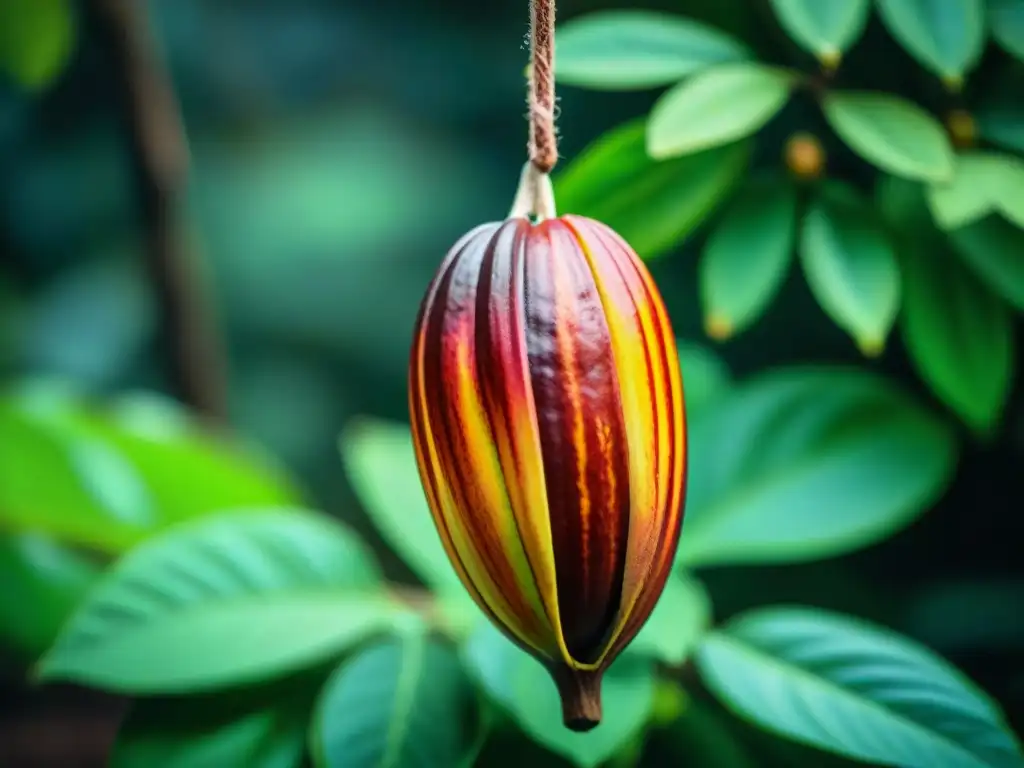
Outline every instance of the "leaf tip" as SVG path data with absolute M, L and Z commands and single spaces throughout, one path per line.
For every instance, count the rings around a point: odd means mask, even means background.
M 863 336 L 856 339 L 856 343 L 859 350 L 865 357 L 872 358 L 877 358 L 884 352 L 886 344 L 884 337 L 874 336 Z
M 735 331 L 734 324 L 728 318 L 716 313 L 711 313 L 706 318 L 704 323 L 705 331 L 708 337 L 718 342 L 723 342 L 732 337 Z
M 818 52 L 818 59 L 823 68 L 826 73 L 831 74 L 837 69 L 841 62 L 842 58 L 841 52 L 836 47 L 828 46 Z

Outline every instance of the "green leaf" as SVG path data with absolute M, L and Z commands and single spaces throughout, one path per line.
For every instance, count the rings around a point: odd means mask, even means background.
M 305 752 L 305 734 L 315 692 L 310 680 L 301 677 L 275 685 L 244 689 L 216 695 L 137 700 L 120 730 L 110 761 L 111 768 L 213 768 L 217 766 L 246 766 L 250 768 L 299 768 Z
M 645 119 L 637 119 L 616 127 L 591 145 L 555 179 L 555 191 L 560 211 L 592 217 L 613 228 L 645 259 L 654 258 L 677 246 L 704 221 L 743 176 L 749 159 L 749 145 L 742 142 L 663 162 L 653 161 L 648 157 L 645 145 Z
M 965 74 L 977 64 L 984 49 L 986 33 L 983 0 L 876 0 L 882 21 L 896 40 L 925 67 L 942 78 L 950 87 L 960 87 Z
M 833 67 L 838 64 L 842 54 L 858 40 L 863 33 L 870 15 L 870 0 L 834 0 L 824 3 L 819 0 L 771 0 L 771 5 L 780 24 L 793 39 L 827 66 Z
M 711 604 L 710 597 L 702 584 L 694 578 L 683 574 L 677 574 L 670 578 L 650 618 L 627 648 L 627 653 L 633 653 L 675 666 L 680 666 L 686 661 L 704 633 L 709 628 L 711 619 Z
M 986 434 L 997 424 L 1009 391 L 1014 363 L 1013 320 L 1004 303 L 952 254 L 948 243 L 930 220 L 924 190 L 918 185 L 889 178 L 879 189 L 878 200 L 898 238 L 904 289 L 904 298 L 901 319 L 902 335 L 911 360 L 920 374 L 940 399 L 956 412 L 976 432 Z M 935 194 L 931 189 L 931 204 L 935 209 Z
M 949 234 L 952 244 L 961 257 L 994 292 L 1002 296 L 1019 310 L 1024 310 L 1024 257 L 1024 231 L 1000 216 L 990 216 L 967 226 L 953 230 Z
M 701 73 L 672 88 L 658 99 L 650 113 L 647 131 L 647 151 L 653 159 L 664 159 L 689 154 L 725 144 L 747 137 L 761 128 L 785 105 L 796 82 L 794 75 L 787 71 L 751 62 L 737 62 L 717 66 Z
M 869 162 L 884 170 L 900 176 L 931 181 L 947 181 L 952 177 L 954 157 L 950 142 L 941 124 L 917 105 L 897 97 L 879 93 L 860 91 L 831 92 L 824 97 L 822 105 L 826 118 L 839 137 L 855 152 Z
M 671 731 L 667 734 L 672 755 L 678 759 L 677 765 L 706 766 L 710 768 L 759 768 L 762 764 L 755 761 L 729 724 L 728 720 L 713 709 L 709 703 L 698 699 L 691 699 L 687 703 L 683 716 L 671 726 Z
M 461 591 L 463 587 L 445 551 L 428 506 L 418 470 L 411 432 L 408 426 L 361 417 L 347 426 L 339 441 L 343 461 L 354 490 L 380 533 L 388 544 L 426 584 L 443 591 Z
M 316 768 L 401 768 L 408 765 L 423 768 L 469 768 L 482 745 L 482 727 L 478 698 L 455 652 L 417 632 L 370 647 L 342 664 L 324 686 L 311 727 L 310 746 Z
M 46 88 L 64 69 L 71 57 L 75 42 L 75 21 L 70 3 L 65 0 L 3 0 L 0 4 L 0 69 L 24 87 L 32 89 Z
M 1024 61 L 1024 0 L 988 0 L 989 25 L 994 39 L 1009 53 Z
M 929 188 L 929 203 L 936 221 L 945 229 L 954 229 L 974 222 L 991 213 L 1001 213 L 1024 229 L 1024 161 L 1012 156 L 997 153 L 976 151 L 961 155 L 957 158 L 954 176 L 948 184 L 936 184 Z
M 690 424 L 690 480 L 678 561 L 684 567 L 806 562 L 851 552 L 887 538 L 921 515 L 944 491 L 956 466 L 957 444 L 952 429 L 880 378 L 855 369 L 796 367 L 772 371 L 744 382 L 709 410 L 695 415 Z
M 998 424 L 1011 389 L 1014 358 L 1013 320 L 1008 308 L 940 242 L 931 247 L 904 247 L 901 253 L 905 291 L 901 322 L 902 334 L 910 357 L 919 373 L 939 398 L 951 408 L 976 432 L 988 435 Z
M 826 187 L 812 204 L 804 219 L 800 247 L 800 258 L 808 284 L 824 311 L 844 330 L 852 336 L 865 354 L 876 355 L 884 348 L 887 336 L 898 312 L 901 289 L 898 262 L 887 234 L 869 205 L 848 188 L 835 183 Z
M 561 705 L 556 689 L 548 673 L 537 661 L 510 642 L 488 622 L 484 622 L 470 638 L 464 650 L 470 670 L 493 699 L 504 708 L 531 739 L 582 768 L 594 768 L 630 746 L 631 740 L 641 732 L 651 713 L 655 686 L 654 670 L 650 663 L 636 655 L 624 655 L 614 662 L 605 675 L 602 688 L 603 718 L 600 724 L 585 734 L 576 733 L 563 726 Z
M 677 339 L 677 348 L 680 360 L 687 412 L 692 413 L 710 404 L 727 391 L 731 384 L 731 374 L 725 363 L 716 355 L 704 346 L 696 343 Z
M 0 642 L 33 659 L 46 650 L 54 640 L 64 622 L 95 581 L 99 572 L 98 566 L 87 558 L 45 538 L 28 534 L 0 537 L 0 621 Z
M 854 619 L 812 609 L 779 607 L 746 613 L 705 638 L 696 659 L 706 685 L 736 714 L 777 734 L 868 763 L 909 768 L 1007 768 L 1024 765 L 1024 759 L 996 704 L 953 667 L 922 646 L 882 628 Z
M 794 186 L 777 179 L 765 179 L 750 184 L 741 192 L 709 239 L 700 266 L 700 285 L 706 329 L 716 338 L 725 338 L 749 328 L 767 308 L 782 285 L 792 264 L 797 216 L 797 196 Z
M 667 85 L 712 65 L 750 58 L 750 52 L 740 43 L 713 27 L 679 16 L 642 10 L 612 10 L 588 14 L 571 20 L 558 29 L 555 63 L 557 80 L 567 84 L 600 89 L 623 90 Z
M 234 442 L 205 433 L 182 412 L 148 395 L 123 396 L 105 408 L 92 407 L 73 397 L 39 398 L 30 390 L 9 393 L 0 400 L 0 522 L 14 529 L 46 533 L 63 541 L 109 552 L 119 552 L 174 522 L 236 507 L 293 505 L 300 497 L 288 480 L 270 460 Z
M 380 573 L 367 547 L 339 523 L 296 511 L 265 511 L 223 514 L 176 527 L 134 549 L 121 559 L 82 604 L 41 664 L 40 676 L 47 680 L 68 680 L 133 695 L 199 692 L 274 678 L 329 658 L 391 623 L 399 610 L 379 593 Z

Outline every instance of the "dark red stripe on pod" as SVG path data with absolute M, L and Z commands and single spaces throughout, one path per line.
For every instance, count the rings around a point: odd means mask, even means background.
M 472 240 L 455 260 L 438 284 L 436 295 L 425 320 L 424 388 L 429 420 L 434 431 L 440 468 L 445 474 L 470 540 L 484 567 L 498 586 L 514 614 L 529 634 L 536 631 L 532 610 L 526 605 L 503 548 L 503 541 L 488 506 L 486 497 L 477 483 L 461 415 L 462 411 L 457 376 L 466 362 L 475 367 L 476 344 L 475 335 L 477 289 L 482 263 L 497 230 L 496 225 Z M 459 360 L 459 348 L 468 349 L 468 359 Z
M 573 231 L 559 220 L 548 220 L 530 229 L 525 254 L 525 287 L 526 340 L 531 386 L 536 406 L 553 542 L 560 617 L 567 647 L 575 659 L 590 663 L 600 652 L 619 610 L 629 528 L 630 503 L 627 444 L 610 335 L 593 275 Z

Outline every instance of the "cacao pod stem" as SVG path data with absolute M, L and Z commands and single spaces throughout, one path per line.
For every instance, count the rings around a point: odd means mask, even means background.
M 563 664 L 550 664 L 548 670 L 557 687 L 562 704 L 564 725 L 574 732 L 587 732 L 597 726 L 602 718 L 601 689 L 604 669 L 591 670 L 573 669 Z

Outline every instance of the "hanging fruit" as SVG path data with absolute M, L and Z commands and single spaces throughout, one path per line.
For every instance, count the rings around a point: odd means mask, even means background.
M 429 287 L 418 316 L 410 361 L 409 407 L 420 475 L 435 523 L 452 564 L 473 600 L 505 635 L 547 667 L 561 695 L 565 726 L 580 732 L 601 722 L 601 675 L 643 627 L 660 596 L 673 565 L 683 512 L 687 457 L 684 396 L 673 331 L 658 289 L 642 261 L 620 236 L 600 222 L 577 215 L 557 216 L 549 173 L 556 163 L 553 72 L 554 0 L 536 0 L 532 11 L 529 156 L 509 218 L 475 227 L 451 248 Z

